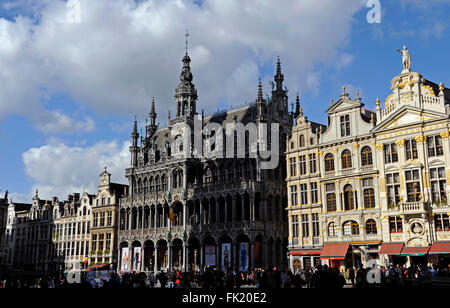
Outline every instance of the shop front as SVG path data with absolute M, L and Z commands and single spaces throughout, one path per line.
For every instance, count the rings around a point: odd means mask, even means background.
M 381 245 L 379 253 L 381 262 L 382 262 L 382 265 L 387 266 L 392 265 L 394 266 L 406 264 L 407 260 L 406 256 L 401 256 L 401 252 L 405 244 L 401 243 L 385 243 Z
M 291 270 L 295 273 L 303 269 L 304 270 L 310 269 L 312 267 L 316 267 L 321 264 L 321 257 L 320 259 L 321 250 L 300 250 L 292 251 L 290 252 L 291 260 Z
M 344 243 L 340 244 L 325 244 L 320 255 L 320 259 L 323 260 L 328 261 L 328 265 L 331 267 L 336 267 L 340 268 L 342 266 L 346 266 L 346 261 L 345 263 L 346 258 L 349 248 L 350 244 L 348 243 Z
M 439 265 L 447 268 L 450 264 L 450 242 L 434 242 L 431 247 L 429 254 L 431 263 Z
M 428 253 L 431 247 L 403 247 L 402 251 L 401 252 L 401 256 L 406 257 L 407 257 L 408 262 L 405 264 L 408 266 L 412 265 L 421 266 L 426 266 L 428 263 Z

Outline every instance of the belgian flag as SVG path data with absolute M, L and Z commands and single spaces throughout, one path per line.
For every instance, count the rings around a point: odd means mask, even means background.
M 169 207 L 169 211 L 168 216 L 169 220 L 174 223 L 176 222 L 175 216 L 172 206 L 169 206 L 167 199 L 165 199 L 166 201 L 167 206 Z

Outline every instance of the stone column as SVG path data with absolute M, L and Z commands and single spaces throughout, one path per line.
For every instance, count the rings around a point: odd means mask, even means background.
M 248 271 L 250 271 L 254 270 L 255 264 L 255 246 L 254 242 L 251 242 L 250 245 L 250 254 L 248 267 Z
M 236 197 L 234 194 L 232 197 L 232 221 L 233 227 L 236 220 Z
M 205 259 L 204 254 L 204 244 L 201 244 L 200 247 L 200 262 L 199 266 L 200 270 L 200 274 L 203 274 L 204 268 Z
M 341 188 L 340 181 L 336 180 L 338 181 L 335 181 L 335 185 L 336 201 L 337 212 L 341 212 L 345 209 L 344 208 L 342 201 L 342 198 L 343 194 Z
M 172 269 L 173 263 L 172 256 L 172 252 L 173 246 L 172 248 L 172 243 L 169 243 L 168 241 L 168 271 L 171 271 Z
M 239 243 L 236 242 L 234 245 L 232 243 L 233 249 L 233 266 L 235 271 L 238 271 L 239 269 L 238 250 L 239 252 Z
M 154 268 L 154 272 L 156 275 L 157 270 L 158 254 L 158 247 L 156 243 L 155 242 L 154 257 L 154 265 L 153 263 Z

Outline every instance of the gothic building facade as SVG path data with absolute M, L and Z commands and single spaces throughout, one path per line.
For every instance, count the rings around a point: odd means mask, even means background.
M 264 99 L 261 82 L 258 87 L 258 97 L 254 103 L 206 116 L 197 114 L 197 92 L 190 66 L 191 59 L 186 52 L 178 86 L 175 92 L 175 118 L 169 118 L 168 127 L 158 128 L 155 123 L 156 117 L 154 100 L 149 115 L 150 123 L 146 128 L 144 137 L 139 135 L 135 121 L 130 150 L 131 156 L 131 166 L 125 171 L 130 187 L 128 195 L 120 200 L 119 271 L 157 271 L 175 269 L 202 271 L 207 267 L 245 271 L 270 265 L 279 266 L 287 261 L 287 197 L 285 180 L 286 176 L 284 156 L 285 143 L 291 127 L 291 118 L 289 114 L 287 90 L 282 87 L 284 79 L 279 59 L 271 98 Z M 278 135 L 280 155 L 275 169 L 262 168 L 263 159 L 258 155 L 251 155 L 260 152 L 263 146 L 254 142 L 248 124 L 253 124 L 257 127 L 264 123 L 268 124 L 279 123 Z M 237 139 L 245 143 L 245 150 L 238 150 Z M 255 136 L 259 141 L 263 136 L 258 128 Z M 267 149 L 275 148 L 270 138 L 267 143 Z M 226 138 L 218 132 L 222 129 L 226 130 Z M 230 132 L 225 128 L 229 126 L 237 125 Z M 232 155 L 223 155 L 231 148 Z M 199 122 L 200 132 L 195 129 Z

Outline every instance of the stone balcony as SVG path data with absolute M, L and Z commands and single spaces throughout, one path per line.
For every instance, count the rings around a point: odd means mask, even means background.
M 425 212 L 426 210 L 425 203 L 423 202 L 410 202 L 408 203 L 403 203 L 393 207 L 389 208 L 389 211 L 395 212 L 399 212 L 409 214 L 420 214 Z

